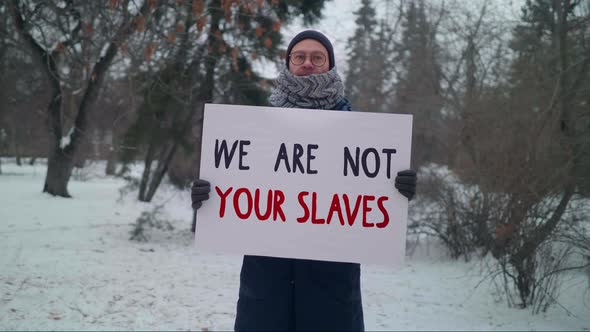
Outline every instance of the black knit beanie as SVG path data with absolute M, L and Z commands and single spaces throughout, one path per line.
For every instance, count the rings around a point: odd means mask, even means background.
M 317 41 L 321 43 L 326 49 L 328 53 L 329 63 L 329 67 L 330 71 L 335 65 L 335 61 L 333 47 L 329 39 L 323 34 L 317 31 L 313 30 L 307 30 L 301 32 L 294 37 L 289 44 L 287 50 L 286 55 L 286 65 L 289 69 L 289 56 L 293 47 L 298 43 L 303 40 L 308 39 L 312 39 Z

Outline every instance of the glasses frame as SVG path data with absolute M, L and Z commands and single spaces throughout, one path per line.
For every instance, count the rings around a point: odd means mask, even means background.
M 322 53 L 323 52 L 316 51 L 309 54 L 307 54 L 304 52 L 296 52 L 292 53 L 289 55 L 290 63 L 296 66 L 300 66 L 304 64 L 307 59 L 310 58 L 310 60 L 311 64 L 315 67 L 320 67 L 324 66 L 327 60 L 327 56 Z M 305 59 L 300 63 L 299 64 L 293 61 L 293 57 L 291 57 L 295 54 L 300 54 L 305 55 Z M 321 55 L 323 58 L 323 62 L 319 65 L 313 62 L 313 56 L 316 55 Z

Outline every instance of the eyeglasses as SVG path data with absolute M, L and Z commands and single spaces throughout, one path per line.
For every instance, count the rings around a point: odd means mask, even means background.
M 324 65 L 326 61 L 326 57 L 323 53 L 319 52 L 312 52 L 309 56 L 311 60 L 311 63 L 316 67 L 320 67 Z M 299 66 L 303 64 L 307 58 L 308 56 L 303 52 L 294 52 L 289 55 L 291 64 Z

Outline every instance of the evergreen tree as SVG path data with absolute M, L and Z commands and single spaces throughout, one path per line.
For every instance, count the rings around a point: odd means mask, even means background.
M 159 35 L 169 36 L 166 41 L 156 43 L 152 54 L 169 52 L 168 58 L 153 60 L 155 71 L 140 74 L 137 81 L 142 82 L 141 89 L 144 101 L 139 110 L 138 120 L 129 130 L 125 145 L 137 148 L 124 150 L 124 160 L 131 161 L 142 155 L 145 166 L 139 189 L 139 200 L 150 201 L 168 170 L 173 167 L 176 173 L 171 177 L 176 184 L 187 185 L 193 180 L 200 161 L 200 133 L 202 129 L 203 105 L 208 102 L 265 105 L 269 86 L 255 71 L 252 65 L 257 59 L 281 61 L 281 26 L 295 18 L 302 15 L 304 22 L 314 22 L 320 18 L 325 1 L 295 0 L 228 1 L 214 0 L 190 0 L 182 7 L 169 9 L 158 16 L 163 19 L 152 21 L 153 29 L 163 31 Z M 176 161 L 185 161 L 182 167 L 172 165 Z M 168 17 L 176 17 L 171 22 Z
M 443 160 L 440 151 L 439 139 L 440 131 L 440 114 L 443 100 L 441 94 L 440 82 L 441 78 L 438 60 L 439 50 L 435 36 L 436 32 L 427 17 L 423 1 L 408 3 L 402 24 L 403 28 L 401 43 L 396 45 L 396 61 L 401 69 L 401 73 L 395 86 L 395 97 L 394 108 L 395 112 L 413 114 L 412 165 L 416 168 L 430 161 L 438 161 Z
M 393 33 L 384 18 L 378 21 L 376 17 L 376 12 L 370 0 L 363 0 L 359 9 L 354 13 L 356 17 L 355 21 L 356 27 L 354 35 L 347 40 L 350 47 L 348 55 L 348 69 L 346 75 L 346 94 L 355 108 L 363 111 L 382 112 L 388 108 L 385 104 L 386 94 L 384 86 L 390 78 L 391 68 L 390 58 Z
M 511 45 L 516 57 L 510 72 L 512 96 L 512 103 L 519 106 L 524 121 L 528 121 L 532 118 L 546 117 L 547 124 L 553 124 L 542 129 L 552 131 L 552 136 L 562 136 L 560 140 L 550 139 L 553 144 L 560 144 L 556 149 L 564 153 L 551 153 L 551 159 L 564 158 L 557 164 L 570 165 L 577 188 L 586 195 L 590 194 L 590 177 L 587 171 L 590 167 L 590 98 L 587 92 L 590 88 L 590 58 L 588 57 L 590 37 L 590 1 L 584 0 L 575 1 L 557 0 L 528 0 L 523 8 L 522 23 L 516 27 Z

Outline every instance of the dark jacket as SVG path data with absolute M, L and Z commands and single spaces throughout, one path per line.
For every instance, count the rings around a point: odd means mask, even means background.
M 360 285 L 360 264 L 254 256 L 244 256 L 240 279 L 240 288 L 236 319 L 234 329 L 238 331 L 257 330 L 323 330 L 354 331 L 364 330 L 364 325 Z M 333 109 L 350 111 L 352 109 L 348 100 L 344 99 Z

